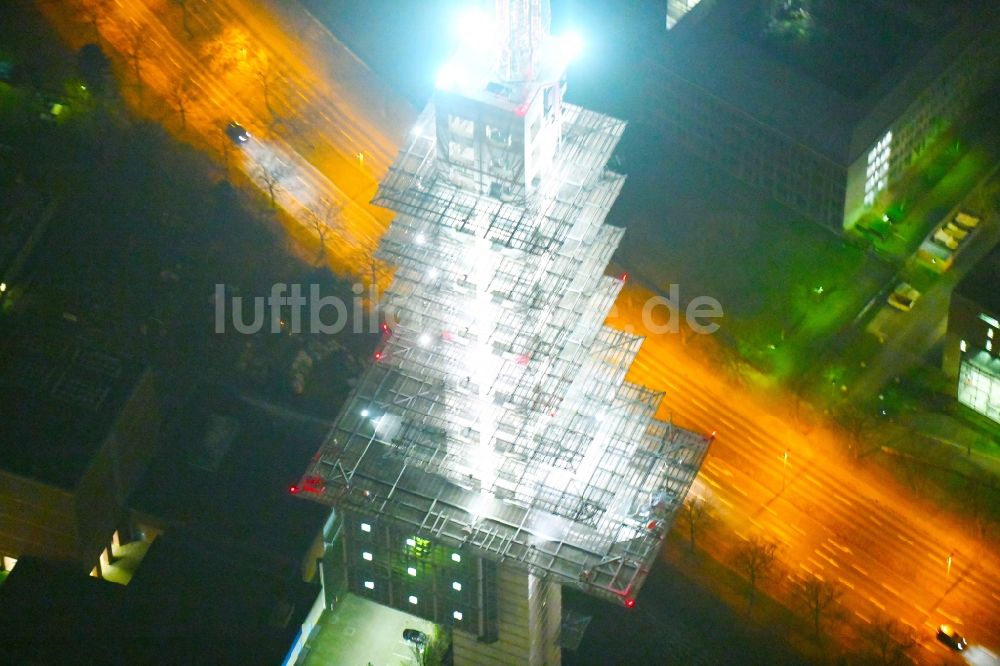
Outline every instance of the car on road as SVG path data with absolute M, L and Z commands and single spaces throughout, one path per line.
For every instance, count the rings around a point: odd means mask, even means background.
M 953 222 L 948 222 L 943 226 L 944 231 L 954 238 L 956 240 L 960 242 L 964 240 L 968 235 L 969 231 L 962 228 Z
M 959 226 L 969 230 L 975 229 L 980 224 L 980 218 L 960 210 L 955 216 L 954 222 Z
M 917 254 L 917 259 L 925 264 L 932 270 L 938 273 L 942 273 L 948 270 L 952 265 L 954 258 L 953 253 L 949 250 L 939 245 L 928 240 L 925 240 L 920 247 Z
M 244 127 L 235 121 L 231 121 L 227 126 L 225 132 L 230 139 L 234 143 L 238 145 L 245 143 L 249 140 L 250 134 Z
M 959 242 L 942 228 L 938 228 L 932 237 L 935 242 L 951 250 L 954 250 L 958 248 Z
M 408 628 L 403 630 L 403 639 L 421 649 L 428 643 L 428 636 L 423 632 L 416 629 Z
M 920 296 L 920 292 L 907 283 L 902 281 L 888 297 L 888 303 L 899 310 L 906 312 L 910 311 L 916 301 Z
M 949 625 L 943 624 L 938 627 L 936 636 L 939 641 L 956 651 L 963 651 L 967 646 L 967 641 L 965 637 L 961 635 L 953 628 Z

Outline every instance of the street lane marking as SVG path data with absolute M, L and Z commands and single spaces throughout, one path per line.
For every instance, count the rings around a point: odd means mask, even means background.
M 870 619 L 859 612 L 854 610 L 854 614 L 858 617 L 865 622 L 870 624 L 871 620 Z
M 855 587 L 855 586 L 849 582 L 842 578 L 838 577 L 838 582 L 854 591 Z
M 850 566 L 857 571 L 865 576 L 869 576 L 869 573 L 858 565 L 852 563 Z
M 804 536 L 806 535 L 806 532 L 792 523 L 786 523 L 787 526 L 795 531 L 801 535 Z
M 849 506 L 853 506 L 853 502 L 850 500 L 842 496 L 835 492 L 830 494 L 832 494 L 834 498 L 843 503 Z
M 836 548 L 842 552 L 849 554 L 853 554 L 850 548 L 842 545 L 832 539 L 827 540 Z
M 895 589 L 888 585 L 884 582 L 880 582 L 880 585 L 887 590 L 893 594 L 897 596 L 902 597 L 898 590 Z
M 867 599 L 874 605 L 880 609 L 880 610 L 885 611 L 886 607 L 882 604 L 877 601 L 872 597 L 867 595 Z
M 825 560 L 826 560 L 835 567 L 839 569 L 840 567 L 833 559 L 828 557 L 824 554 L 818 551 L 817 550 L 817 554 Z
M 958 625 L 962 624 L 961 620 L 955 616 L 947 612 L 942 608 L 938 607 L 938 612 L 953 623 Z
M 914 545 L 914 542 L 901 534 L 897 532 L 896 531 L 896 536 L 901 540 L 910 545 Z

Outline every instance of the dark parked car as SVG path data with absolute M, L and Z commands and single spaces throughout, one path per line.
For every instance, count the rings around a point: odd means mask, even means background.
M 954 629 L 948 625 L 940 625 L 937 632 L 937 639 L 952 649 L 958 651 L 963 651 L 967 646 L 967 640 Z
M 248 131 L 241 125 L 232 120 L 227 126 L 225 131 L 227 136 L 237 145 L 242 144 L 247 142 L 250 136 Z
M 428 637 L 425 633 L 415 629 L 406 628 L 403 632 L 403 639 L 415 645 L 420 648 L 424 647 L 428 641 Z

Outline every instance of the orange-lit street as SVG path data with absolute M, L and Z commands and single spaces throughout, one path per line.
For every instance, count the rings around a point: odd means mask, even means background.
M 383 89 L 359 61 L 331 38 L 319 24 L 293 5 L 280 16 L 268 12 L 280 7 L 240 1 L 186 4 L 185 18 L 179 5 L 166 1 L 78 0 L 59 4 L 41 3 L 40 8 L 75 48 L 98 37 L 116 51 L 121 60 L 117 73 L 126 97 L 140 114 L 158 120 L 184 140 L 215 153 L 228 169 L 239 170 L 268 196 L 271 189 L 276 205 L 301 226 L 288 225 L 292 237 L 317 236 L 315 229 L 331 209 L 336 213 L 329 222 L 337 240 L 328 237 L 327 252 L 337 271 L 367 278 L 372 272 L 371 254 L 390 218 L 385 211 L 368 203 L 394 155 L 401 128 L 409 128 L 415 115 L 409 107 Z M 223 130 L 233 120 L 248 128 L 252 139 L 242 146 L 231 145 Z
M 178 137 L 216 155 L 221 165 L 252 182 L 286 214 L 284 222 L 292 238 L 314 244 L 325 210 L 336 208 L 326 254 L 337 271 L 367 280 L 375 269 L 371 255 L 392 216 L 369 202 L 417 113 L 376 80 L 369 70 L 296 5 L 232 0 L 187 3 L 185 11 L 169 0 L 68 0 L 38 5 L 74 48 L 98 39 L 117 52 L 117 75 L 131 106 L 143 115 L 159 121 Z M 789 604 L 789 577 L 811 574 L 840 585 L 849 623 L 859 627 L 881 615 L 911 626 L 920 645 L 909 653 L 920 663 L 996 663 L 1000 652 L 1000 557 L 974 536 L 974 529 L 910 498 L 905 488 L 848 459 L 835 439 L 845 435 L 822 424 L 822 416 L 799 415 L 793 398 L 783 403 L 758 396 L 751 381 L 739 385 L 713 366 L 702 340 L 683 347 L 680 334 L 649 335 L 628 379 L 667 393 L 660 416 L 692 429 L 718 434 L 693 491 L 707 500 L 722 529 L 710 530 L 700 544 L 724 563 L 738 539 L 760 536 L 781 544 L 776 554 L 782 569 L 763 589 Z M 608 323 L 646 335 L 639 312 L 650 294 L 629 284 Z M 969 650 L 959 658 L 934 639 L 935 628 L 943 622 L 959 626 L 969 641 Z M 252 138 L 243 146 L 233 145 L 222 131 L 231 120 L 246 126 Z
M 715 531 L 704 546 L 723 562 L 737 539 L 758 536 L 780 543 L 777 555 L 783 570 L 775 576 L 778 598 L 788 603 L 787 577 L 814 574 L 843 587 L 841 602 L 859 622 L 868 622 L 880 615 L 898 619 L 913 628 L 921 647 L 911 654 L 922 663 L 943 663 L 951 653 L 933 638 L 939 623 L 961 626 L 971 642 L 965 657 L 969 663 L 994 663 L 1000 646 L 1000 584 L 995 575 L 999 564 L 996 555 L 972 537 L 969 526 L 935 514 L 933 507 L 917 505 L 895 483 L 873 476 L 844 457 L 833 439 L 840 435 L 815 423 L 800 428 L 792 398 L 782 405 L 760 399 L 681 347 L 680 335 L 651 335 L 642 324 L 641 307 L 652 294 L 631 285 L 619 300 L 610 324 L 648 336 L 628 379 L 666 392 L 660 416 L 683 426 L 718 434 L 693 491 L 709 500 L 714 514 L 728 529 Z M 667 310 L 661 306 L 654 311 L 656 325 L 663 325 Z

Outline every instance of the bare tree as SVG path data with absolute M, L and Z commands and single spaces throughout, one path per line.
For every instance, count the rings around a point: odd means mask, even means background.
M 265 106 L 273 121 L 277 120 L 277 115 L 273 106 L 273 98 L 281 84 L 285 81 L 285 74 L 275 62 L 267 54 L 262 54 L 254 71 L 255 77 L 260 84 Z
M 689 539 L 689 548 L 691 553 L 695 552 L 696 533 L 701 531 L 701 530 L 711 518 L 711 511 L 707 501 L 701 498 L 690 496 L 682 505 L 680 511 L 680 518 L 687 528 Z
M 906 652 L 916 644 L 914 633 L 910 628 L 890 618 L 878 616 L 868 625 L 862 628 L 861 633 L 869 645 L 873 656 L 881 666 L 896 666 L 909 663 Z
M 128 61 L 133 74 L 136 80 L 136 86 L 141 96 L 143 88 L 143 83 L 141 74 L 142 64 L 142 60 L 146 54 L 148 34 L 147 26 L 135 22 L 125 36 L 124 54 Z
M 100 33 L 99 27 L 101 21 L 105 18 L 111 6 L 112 0 L 87 0 L 78 5 L 80 11 L 91 25 L 95 34 L 99 37 Z
M 277 190 L 281 185 L 281 181 L 290 174 L 292 170 L 291 166 L 272 156 L 265 159 L 258 164 L 257 173 L 268 191 L 271 209 L 276 206 L 276 194 Z
M 317 234 L 320 246 L 316 262 L 321 263 L 326 255 L 326 245 L 329 235 L 339 228 L 341 215 L 344 206 L 327 197 L 323 197 L 317 204 L 310 209 L 307 218 L 308 224 Z
M 819 639 L 821 620 L 832 611 L 834 606 L 843 594 L 841 587 L 835 583 L 821 579 L 815 576 L 811 576 L 805 579 L 799 579 L 794 582 L 792 592 L 796 601 L 807 610 L 812 620 L 815 635 Z
M 191 79 L 186 73 L 183 76 L 175 80 L 168 91 L 168 100 L 180 116 L 182 128 L 186 130 L 186 121 L 188 108 L 193 100 L 193 96 L 191 90 Z
M 756 537 L 752 537 L 742 543 L 733 552 L 733 562 L 739 571 L 747 577 L 749 583 L 748 594 L 748 614 L 751 610 L 754 603 L 759 582 L 769 576 L 774 567 L 777 544 Z
M 188 19 L 188 0 L 173 0 L 174 4 L 180 7 L 182 16 L 182 26 L 188 38 L 192 38 L 193 34 L 189 26 Z
M 836 418 L 848 435 L 848 444 L 849 450 L 854 460 L 858 460 L 872 451 L 873 447 L 869 443 L 870 436 L 878 424 L 877 419 L 871 412 L 862 406 L 855 405 L 851 403 L 844 403 L 837 411 Z

